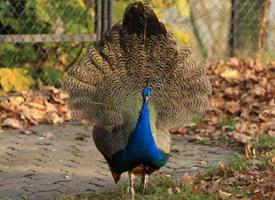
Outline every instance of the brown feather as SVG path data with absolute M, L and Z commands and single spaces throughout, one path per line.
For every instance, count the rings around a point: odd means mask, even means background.
M 91 47 L 87 54 L 75 65 L 69 67 L 64 83 L 64 87 L 71 97 L 71 108 L 76 117 L 85 119 L 96 122 L 94 134 L 95 142 L 102 153 L 107 157 L 120 150 L 126 146 L 129 135 L 135 127 L 142 101 L 142 90 L 145 85 L 145 80 L 149 78 L 152 91 L 149 104 L 152 130 L 158 147 L 168 153 L 170 148 L 166 141 L 170 138 L 168 131 L 169 130 L 189 123 L 194 115 L 201 114 L 207 108 L 208 102 L 208 97 L 211 92 L 211 87 L 204 66 L 195 64 L 190 55 L 192 51 L 185 49 L 178 50 L 175 42 L 171 34 L 167 32 L 164 25 L 159 21 L 151 8 L 140 3 L 135 3 L 129 5 L 125 12 L 123 24 L 117 24 L 107 33 L 102 38 L 97 48 Z

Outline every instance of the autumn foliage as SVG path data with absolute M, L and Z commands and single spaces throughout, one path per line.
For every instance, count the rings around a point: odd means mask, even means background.
M 222 60 L 215 64 L 211 63 L 207 63 L 208 71 L 211 81 L 213 89 L 213 93 L 211 97 L 211 105 L 203 119 L 193 128 L 184 128 L 177 130 L 184 134 L 196 135 L 198 134 L 203 137 L 216 139 L 221 136 L 227 136 L 235 139 L 243 143 L 247 143 L 252 138 L 258 134 L 268 134 L 275 137 L 275 62 L 264 64 L 249 59 L 245 60 L 239 60 L 235 58 L 232 58 L 227 60 Z

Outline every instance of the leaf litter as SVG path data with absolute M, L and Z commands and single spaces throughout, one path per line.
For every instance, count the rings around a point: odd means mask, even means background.
M 252 138 L 256 138 L 260 135 L 268 135 L 275 138 L 275 62 L 264 64 L 248 59 L 240 60 L 236 58 L 231 58 L 227 60 L 222 60 L 217 63 L 206 63 L 213 89 L 213 93 L 210 98 L 210 107 L 204 116 L 196 118 L 193 124 L 188 127 L 181 127 L 173 131 L 190 137 L 190 141 L 199 141 L 198 144 L 205 145 L 217 144 L 229 147 L 241 147 L 244 155 L 236 164 L 225 164 L 221 162 L 212 174 L 204 174 L 188 175 L 186 172 L 182 177 L 180 185 L 191 189 L 192 193 L 199 194 L 216 193 L 220 199 L 275 199 L 275 154 L 274 145 L 270 148 L 257 149 L 256 146 L 250 143 Z M 33 125 L 42 124 L 53 124 L 71 121 L 71 116 L 67 106 L 68 95 L 61 90 L 50 86 L 46 86 L 39 91 L 26 91 L 14 93 L 8 93 L 0 97 L 0 133 L 10 129 L 22 129 L 22 134 L 33 134 L 25 129 Z M 48 137 L 52 137 L 50 133 Z
M 67 103 L 68 95 L 63 91 L 53 87 L 49 86 L 45 86 L 39 91 L 26 91 L 14 93 L 8 93 L 4 96 L 0 97 L 0 129 L 3 131 L 13 128 L 14 129 L 24 129 L 29 127 L 33 125 L 42 124 L 54 124 L 66 122 L 71 120 L 71 116 L 68 107 Z

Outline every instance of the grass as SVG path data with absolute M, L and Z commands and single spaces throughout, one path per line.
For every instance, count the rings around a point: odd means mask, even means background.
M 233 158 L 223 165 L 229 171 L 233 173 L 235 172 L 239 172 L 244 171 L 249 169 L 250 165 L 249 160 L 244 157 L 244 156 L 237 154 L 236 153 Z M 210 166 L 205 172 L 205 176 L 208 177 L 219 176 L 224 175 L 224 173 L 220 167 L 221 166 Z
M 216 126 L 218 128 L 223 128 L 226 132 L 230 132 L 235 130 L 235 127 L 238 122 L 239 121 L 233 118 L 227 118 L 229 119 L 224 119 L 218 122 Z
M 188 187 L 186 185 L 182 180 L 175 181 L 168 177 L 163 176 L 150 179 L 148 191 L 144 197 L 138 190 L 138 184 L 135 185 L 136 195 L 136 200 L 179 200 L 177 199 L 186 200 L 216 200 L 221 198 L 220 189 L 231 195 L 229 199 L 235 199 L 239 198 L 250 199 L 253 195 L 250 190 L 241 185 L 238 181 L 238 174 L 245 174 L 245 173 L 255 169 L 260 172 L 261 170 L 272 169 L 272 167 L 269 162 L 270 161 L 270 157 L 275 155 L 275 138 L 267 135 L 260 135 L 249 143 L 258 153 L 257 158 L 247 158 L 243 155 L 237 153 L 232 159 L 225 163 L 223 167 L 219 166 L 210 166 L 203 175 L 196 177 L 192 185 Z M 124 183 L 125 184 L 119 184 L 113 191 L 99 194 L 93 193 L 85 194 L 78 196 L 69 196 L 57 200 L 122 200 L 130 199 L 130 195 L 127 190 L 128 184 Z M 218 180 L 223 180 L 216 190 L 208 191 L 208 186 L 210 187 Z M 224 126 L 235 126 L 236 121 L 227 120 L 221 123 Z M 199 140 L 198 144 L 208 144 L 208 140 Z M 227 180 L 233 179 L 236 181 L 232 186 Z M 263 151 L 268 152 L 268 154 L 262 154 Z M 209 185 L 205 187 L 205 183 Z M 259 162 L 261 166 L 258 166 Z
M 259 174 L 264 175 L 267 170 L 275 170 L 270 163 L 270 158 L 275 157 L 275 138 L 263 134 L 252 140 L 250 143 L 257 153 L 256 157 L 248 158 L 241 154 L 237 154 L 230 160 L 223 165 L 215 166 L 210 166 L 204 173 L 193 178 L 192 184 L 184 182 L 184 179 L 174 180 L 169 177 L 164 176 L 154 177 L 150 179 L 147 193 L 145 196 L 140 193 L 139 188 L 139 184 L 137 181 L 135 187 L 136 193 L 135 200 L 213 200 L 224 199 L 223 195 L 230 195 L 230 199 L 250 199 L 256 195 L 249 189 L 250 185 L 247 186 L 239 177 L 244 177 L 248 173 L 256 170 Z M 58 198 L 57 200 L 125 200 L 130 199 L 130 195 L 128 192 L 128 183 L 120 183 L 112 191 L 101 193 L 90 193 L 78 195 L 71 195 Z M 251 182 L 256 188 L 261 187 L 262 183 L 255 182 Z M 5 197 L 0 200 L 11 200 Z
M 191 188 L 186 187 L 181 184 L 180 181 L 175 181 L 167 177 L 162 176 L 160 177 L 156 177 L 149 181 L 149 187 L 146 195 L 142 195 L 138 190 L 138 185 L 135 185 L 136 195 L 134 200 L 179 200 L 177 199 L 186 200 L 214 200 L 219 199 L 218 194 L 202 194 L 194 193 Z M 130 195 L 127 190 L 128 184 L 124 183 L 126 184 L 121 184 L 112 192 L 96 194 L 96 193 L 85 194 L 78 196 L 73 196 L 60 198 L 59 200 L 119 200 L 130 199 Z
M 260 135 L 254 139 L 250 142 L 253 148 L 257 149 L 255 150 L 262 152 L 260 151 L 265 151 L 275 149 L 275 137 L 272 137 L 266 134 L 261 134 L 263 135 Z
M 204 145 L 209 145 L 210 144 L 210 140 L 208 139 L 203 138 L 201 139 L 197 139 L 195 142 L 195 144 Z

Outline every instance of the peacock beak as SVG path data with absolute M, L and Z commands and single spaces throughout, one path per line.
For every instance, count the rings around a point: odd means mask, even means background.
M 145 96 L 145 102 L 148 103 L 149 97 L 150 96 Z

